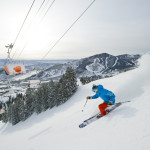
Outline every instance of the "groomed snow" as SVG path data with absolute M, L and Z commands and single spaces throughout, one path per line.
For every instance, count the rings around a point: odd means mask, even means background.
M 64 104 L 60 106 L 44 112 L 39 115 L 34 114 L 26 121 L 18 124 L 14 126 L 7 124 L 0 123 L 0 146 L 2 150 L 149 150 L 150 148 L 150 88 L 150 66 L 149 68 L 150 60 L 150 55 L 147 54 L 143 56 L 139 63 L 140 63 L 140 68 L 124 73 L 118 75 L 113 77 L 101 80 L 98 80 L 83 86 L 81 85 L 78 90 L 70 100 Z M 88 118 L 99 111 L 97 105 L 103 101 L 99 99 L 89 101 L 85 107 L 84 112 L 81 111 L 85 102 L 85 97 L 93 94 L 91 90 L 92 84 L 101 84 L 107 89 L 111 90 L 117 95 L 116 102 L 122 101 L 126 101 L 130 100 L 130 103 L 126 103 L 119 107 L 115 110 L 106 116 L 96 121 L 84 128 L 80 129 L 78 126 L 82 121 Z

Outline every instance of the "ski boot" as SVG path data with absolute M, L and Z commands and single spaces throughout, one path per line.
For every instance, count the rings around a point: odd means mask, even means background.
M 99 118 L 103 116 L 104 115 L 99 114 L 95 117 L 98 118 Z
M 110 111 L 108 108 L 106 111 L 106 113 L 107 115 Z

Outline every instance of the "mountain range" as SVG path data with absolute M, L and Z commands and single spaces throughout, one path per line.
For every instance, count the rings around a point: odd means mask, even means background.
M 100 76 L 104 77 L 109 75 L 109 76 L 117 74 L 121 72 L 122 72 L 136 68 L 138 66 L 138 62 L 137 60 L 142 56 L 138 55 L 131 55 L 127 54 L 116 56 L 111 55 L 106 53 L 101 53 L 103 54 L 98 54 L 93 56 L 77 60 L 75 60 L 68 62 L 60 64 L 56 64 L 52 66 L 51 66 L 44 70 L 39 72 L 36 76 L 34 75 L 28 78 L 29 79 L 34 79 L 38 77 L 39 79 L 44 80 L 48 80 L 52 79 L 57 80 L 64 74 L 67 68 L 67 67 L 71 67 L 75 69 L 77 77 L 79 78 L 82 77 L 88 77 L 100 75 Z

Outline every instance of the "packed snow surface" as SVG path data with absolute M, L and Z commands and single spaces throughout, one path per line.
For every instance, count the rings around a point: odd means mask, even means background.
M 109 78 L 95 81 L 86 85 L 80 85 L 78 90 L 70 100 L 64 104 L 42 113 L 38 115 L 34 114 L 29 119 L 14 126 L 8 124 L 0 123 L 0 146 L 2 150 L 71 150 L 149 150 L 150 146 L 150 78 L 150 66 L 149 68 L 150 60 L 150 55 L 147 54 L 142 57 L 139 63 L 141 65 L 137 69 Z M 82 129 L 77 126 L 86 119 L 99 112 L 98 108 L 98 104 L 103 102 L 100 98 L 95 100 L 89 100 L 83 112 L 82 111 L 85 101 L 85 97 L 93 94 L 91 90 L 92 84 L 101 84 L 107 89 L 113 91 L 116 95 L 116 102 L 125 101 L 131 101 L 130 103 L 126 103 L 122 105 L 106 116 L 94 122 Z

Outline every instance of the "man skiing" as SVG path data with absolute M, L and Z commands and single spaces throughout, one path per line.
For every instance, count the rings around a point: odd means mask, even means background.
M 102 85 L 93 85 L 92 90 L 92 91 L 96 93 L 94 96 L 87 96 L 87 100 L 90 99 L 97 99 L 99 97 L 105 101 L 103 103 L 99 105 L 99 109 L 101 113 L 101 115 L 106 115 L 106 111 L 105 109 L 111 105 L 115 104 L 115 97 L 114 93 L 108 90 L 104 89 Z

